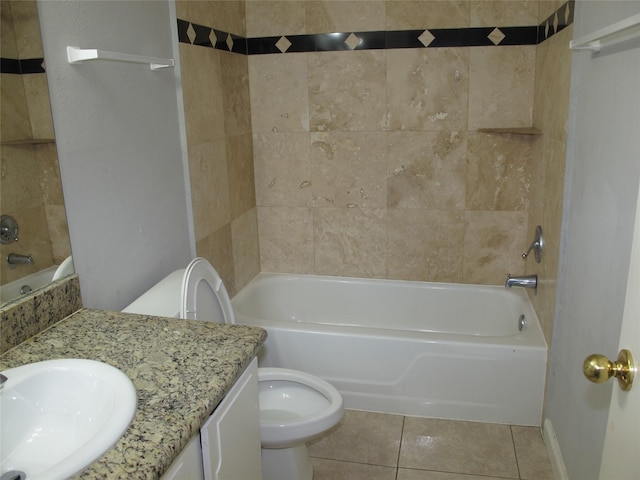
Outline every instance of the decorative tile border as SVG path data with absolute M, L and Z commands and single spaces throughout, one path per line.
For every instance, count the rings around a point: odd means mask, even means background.
M 0 58 L 0 73 L 19 74 L 24 74 L 45 73 L 44 62 L 44 58 L 24 59 L 20 59 Z
M 573 23 L 575 0 L 569 0 L 538 26 L 492 27 L 482 27 L 388 31 L 342 32 L 318 34 L 292 35 L 246 38 L 187 21 L 178 19 L 179 42 L 239 53 L 246 55 L 334 51 L 389 49 L 414 48 L 433 48 L 456 47 L 533 45 L 541 43 Z

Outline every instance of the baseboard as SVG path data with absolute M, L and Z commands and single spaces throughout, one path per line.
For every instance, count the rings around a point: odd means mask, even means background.
M 544 422 L 543 427 L 543 434 L 544 440 L 549 456 L 553 472 L 554 480 L 569 480 L 569 478 L 556 435 L 552 423 L 548 417 Z

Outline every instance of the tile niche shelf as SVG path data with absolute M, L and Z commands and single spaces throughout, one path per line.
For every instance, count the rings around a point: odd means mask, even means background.
M 481 128 L 477 129 L 477 132 L 487 133 L 502 134 L 532 135 L 542 135 L 542 132 L 538 129 L 534 127 L 504 127 L 502 128 Z
M 51 144 L 55 143 L 55 138 L 30 138 L 32 139 L 27 139 L 9 140 L 0 142 L 1 145 L 13 145 L 15 146 L 24 145 Z

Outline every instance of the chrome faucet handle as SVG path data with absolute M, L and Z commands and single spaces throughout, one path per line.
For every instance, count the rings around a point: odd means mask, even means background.
M 522 254 L 523 260 L 526 260 L 532 250 L 534 253 L 535 259 L 537 263 L 541 262 L 544 243 L 542 235 L 542 229 L 540 225 L 536 226 L 534 239 L 529 248 L 527 252 Z

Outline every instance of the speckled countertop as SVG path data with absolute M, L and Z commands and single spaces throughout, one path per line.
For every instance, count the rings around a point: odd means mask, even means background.
M 0 371 L 28 363 L 59 358 L 81 358 L 101 361 L 118 368 L 131 378 L 138 395 L 138 408 L 131 425 L 117 444 L 85 470 L 72 478 L 80 479 L 157 479 L 161 476 L 225 395 L 255 355 L 266 338 L 266 332 L 260 328 L 183 320 L 83 309 L 0 356 Z

